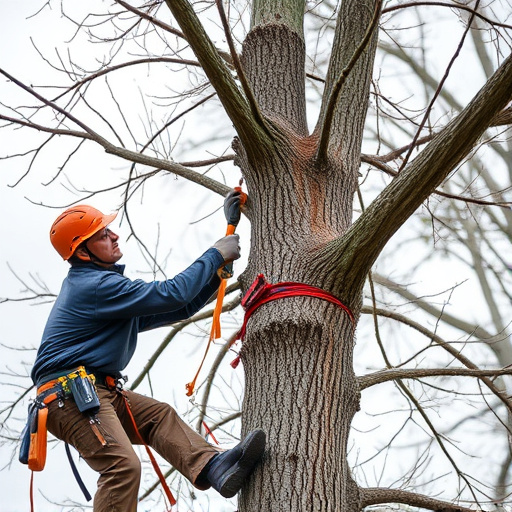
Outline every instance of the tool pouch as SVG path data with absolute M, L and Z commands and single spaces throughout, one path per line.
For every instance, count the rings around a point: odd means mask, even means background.
M 36 428 L 37 417 L 37 413 L 38 409 L 36 403 L 30 403 L 28 409 L 28 417 L 27 422 L 22 432 L 21 437 L 21 444 L 19 454 L 19 461 L 24 464 L 28 464 L 29 456 L 30 445 L 31 435 L 32 430 Z
M 93 415 L 97 413 L 100 407 L 100 402 L 93 382 L 90 377 L 83 372 L 79 372 L 78 376 L 69 381 L 69 386 L 75 402 L 80 412 L 85 413 L 89 415 Z
M 30 422 L 30 443 L 28 459 L 28 467 L 33 471 L 42 471 L 44 468 L 46 460 L 47 442 L 47 429 L 46 424 L 47 422 L 48 408 L 45 406 L 41 408 L 36 407 L 35 412 Z

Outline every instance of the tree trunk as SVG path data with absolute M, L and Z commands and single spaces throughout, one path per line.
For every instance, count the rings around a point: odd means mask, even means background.
M 313 298 L 288 298 L 285 303 L 264 305 L 252 318 L 242 353 L 246 378 L 246 389 L 243 407 L 243 426 L 245 431 L 258 426 L 264 429 L 268 437 L 268 448 L 264 463 L 257 472 L 248 490 L 241 494 L 240 511 L 360 511 L 358 489 L 351 477 L 347 461 L 347 442 L 353 417 L 358 408 L 359 396 L 352 367 L 353 327 L 350 321 L 334 306 Z
M 241 354 L 245 372 L 246 386 L 243 408 L 243 432 L 259 427 L 267 433 L 268 449 L 264 462 L 240 499 L 240 511 L 311 511 L 359 510 L 358 491 L 347 464 L 347 443 L 352 419 L 358 409 L 359 397 L 352 362 L 354 327 L 348 316 L 336 306 L 316 298 L 286 298 L 263 306 L 251 317 Z M 252 228 L 249 264 L 241 279 L 245 290 L 258 273 L 263 273 L 269 282 L 296 281 L 325 288 L 325 277 L 311 272 L 311 262 L 325 245 L 345 232 L 351 222 L 352 200 L 356 182 L 353 161 L 348 166 L 335 161 L 320 169 L 315 167 L 316 137 L 306 135 L 303 94 L 296 89 L 290 94 L 291 84 L 282 80 L 282 76 L 301 77 L 296 81 L 303 83 L 303 57 L 290 59 L 283 55 L 282 49 L 293 45 L 289 55 L 303 55 L 303 43 L 287 27 L 273 24 L 257 28 L 248 36 L 244 45 L 243 64 L 262 110 L 272 124 L 275 153 L 256 165 L 250 163 L 241 144 L 235 143 L 237 162 L 246 180 L 249 193 L 248 213 Z M 260 89 L 261 66 L 268 65 L 270 47 L 281 48 L 281 54 L 273 53 L 286 69 Z
M 240 511 L 311 511 L 359 510 L 357 488 L 351 478 L 347 462 L 347 442 L 353 417 L 358 408 L 359 398 L 352 362 L 354 327 L 347 314 L 334 305 L 317 298 L 296 297 L 283 299 L 262 306 L 251 316 L 241 353 L 245 371 L 246 387 L 243 408 L 243 432 L 262 427 L 268 435 L 268 450 L 264 463 L 255 476 L 249 489 L 241 494 Z M 318 249 L 346 226 L 344 209 L 339 203 L 305 207 L 304 203 L 314 205 L 319 198 L 318 191 L 327 187 L 325 175 L 311 176 L 304 153 L 289 149 L 273 161 L 259 167 L 257 178 L 246 172 L 250 197 L 250 216 L 254 218 L 249 266 L 241 278 L 245 289 L 259 272 L 263 273 L 270 282 L 287 280 L 303 282 L 324 288 L 326 283 L 310 274 L 308 262 Z M 310 142 L 305 138 L 302 149 Z

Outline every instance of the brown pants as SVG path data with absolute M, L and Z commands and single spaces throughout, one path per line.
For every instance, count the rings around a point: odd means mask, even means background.
M 62 407 L 57 399 L 49 404 L 48 429 L 54 436 L 74 446 L 90 466 L 100 474 L 97 491 L 94 497 L 94 512 L 136 512 L 141 472 L 140 461 L 131 444 L 140 444 L 127 411 L 124 399 L 119 393 L 99 385 L 97 389 L 101 405 L 98 417 L 100 423 L 99 428 L 107 442 L 107 446 L 102 445 L 92 430 L 87 417 L 80 413 L 72 399 L 65 399 Z M 126 391 L 137 426 L 145 442 L 188 479 L 198 488 L 203 490 L 209 487 L 208 482 L 198 482 L 197 477 L 208 461 L 219 450 L 212 446 L 180 419 L 175 410 L 169 405 L 130 391 Z

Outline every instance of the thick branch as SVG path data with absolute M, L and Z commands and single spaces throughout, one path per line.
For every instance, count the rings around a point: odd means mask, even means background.
M 508 368 L 489 370 L 485 370 L 461 368 L 433 368 L 429 369 L 396 369 L 384 370 L 363 376 L 358 377 L 359 387 L 362 390 L 381 383 L 399 379 L 417 379 L 426 377 L 445 376 L 487 377 L 492 377 L 512 374 L 512 368 Z
M 509 210 L 512 204 L 512 201 L 489 201 L 482 199 L 458 195 L 449 193 L 437 189 L 432 193 L 443 197 L 481 206 L 496 206 L 504 209 Z M 395 178 L 399 173 L 385 163 L 386 157 L 382 158 L 378 156 L 363 155 L 361 157 L 361 162 L 366 163 Z
M 190 181 L 201 185 L 223 196 L 229 192 L 230 188 L 203 174 L 194 171 L 172 161 L 164 160 L 114 145 L 70 113 L 53 102 L 45 98 L 26 85 L 21 82 L 4 70 L 0 69 L 0 73 L 7 77 L 7 78 L 33 96 L 37 98 L 40 102 L 58 112 L 79 126 L 84 132 L 59 128 L 46 127 L 33 122 L 4 116 L 0 116 L 0 118 L 12 123 L 32 128 L 41 131 L 62 135 L 66 135 L 90 140 L 98 144 L 104 148 L 105 152 L 122 158 L 126 160 L 170 172 L 182 177 Z
M 220 15 L 226 38 L 230 50 L 231 58 L 246 97 L 249 103 L 253 116 L 260 125 L 264 127 L 264 120 L 261 114 L 260 110 L 243 69 L 232 38 L 228 21 L 223 6 L 223 0 L 216 0 L 217 7 Z
M 351 300 L 357 300 L 365 278 L 372 265 L 391 237 L 472 149 L 498 112 L 503 110 L 511 98 L 510 82 L 512 84 L 512 56 L 509 56 L 492 77 L 477 94 L 468 106 L 440 132 L 432 140 L 414 161 L 409 164 L 382 192 L 343 236 L 333 241 L 326 247 L 323 255 L 316 260 L 316 264 L 324 266 L 337 261 L 338 286 L 352 295 Z
M 402 490 L 398 489 L 371 488 L 361 489 L 360 495 L 361 497 L 360 506 L 362 510 L 366 506 L 388 503 L 399 503 L 416 507 L 423 508 L 438 512 L 475 512 L 475 509 L 469 508 L 432 498 L 431 497 Z
M 373 16 L 364 36 L 345 68 L 341 72 L 340 76 L 332 88 L 327 104 L 326 111 L 320 131 L 319 143 L 316 157 L 317 161 L 322 162 L 326 160 L 328 147 L 330 139 L 330 133 L 332 124 L 334 119 L 334 115 L 340 94 L 348 76 L 363 52 L 367 49 L 371 38 L 378 26 L 382 1 L 378 0 L 375 4 Z
M 374 13 L 380 12 L 380 0 L 347 0 L 340 3 L 336 21 L 336 26 L 322 100 L 321 110 L 315 129 L 316 134 L 324 133 L 324 147 L 328 135 L 329 150 L 333 153 L 340 153 L 345 165 L 354 158 L 359 158 L 360 142 L 368 105 L 370 84 L 377 42 L 377 30 L 372 30 L 377 20 Z M 326 120 L 330 127 L 326 130 Z M 319 153 L 325 153 L 323 149 Z
M 203 69 L 217 93 L 243 144 L 252 159 L 256 159 L 264 154 L 264 148 L 269 146 L 270 140 L 264 127 L 255 119 L 248 102 L 238 87 L 230 71 L 224 61 L 208 36 L 188 0 L 166 0 L 167 5 L 178 22 Z
M 100 143 L 104 148 L 106 152 L 132 162 L 154 167 L 166 171 L 173 173 L 195 183 L 224 196 L 231 190 L 231 188 L 203 174 L 194 171 L 174 162 L 160 159 L 142 154 L 141 153 L 116 146 L 107 142 L 106 144 Z

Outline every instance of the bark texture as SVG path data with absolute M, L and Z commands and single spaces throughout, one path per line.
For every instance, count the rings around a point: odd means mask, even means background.
M 240 511 L 312 511 L 359 510 L 359 490 L 351 476 L 347 461 L 347 443 L 352 419 L 359 406 L 359 393 L 352 363 L 354 327 L 347 315 L 335 306 L 319 299 L 299 297 L 263 305 L 251 318 L 241 353 L 246 377 L 246 388 L 243 407 L 243 432 L 262 427 L 268 435 L 268 449 L 264 463 L 240 497 Z M 247 157 L 246 148 L 238 141 L 233 145 L 249 191 L 248 213 L 252 228 L 249 264 L 241 279 L 245 290 L 258 273 L 263 273 L 269 282 L 298 281 L 324 288 L 340 297 L 339 290 L 329 289 L 325 274 L 311 272 L 311 261 L 331 241 L 341 236 L 351 224 L 353 196 L 357 182 L 358 159 L 346 160 L 331 158 L 319 168 L 315 161 L 318 138 L 307 133 L 304 93 L 304 47 L 302 39 L 286 26 L 273 23 L 254 28 L 244 43 L 242 63 L 259 105 L 269 124 L 275 152 L 257 162 Z M 360 115 L 364 118 L 366 107 L 360 104 Z M 359 132 L 354 143 L 362 139 Z

